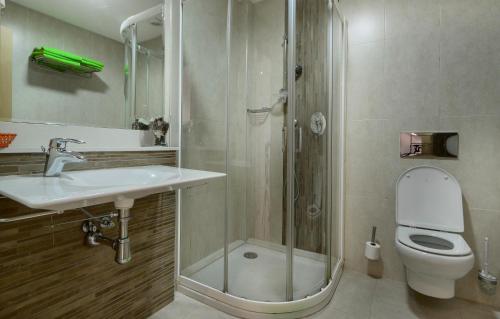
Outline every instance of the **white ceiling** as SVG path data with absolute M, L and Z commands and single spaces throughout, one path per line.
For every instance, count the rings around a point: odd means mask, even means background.
M 71 24 L 118 41 L 123 42 L 119 33 L 121 23 L 127 18 L 163 2 L 163 0 L 42 0 L 12 0 L 13 2 L 40 12 Z M 154 28 L 144 27 L 150 30 L 151 34 L 145 34 L 141 31 L 141 38 L 146 39 L 150 39 L 159 35 L 162 29 L 158 27 Z M 6 9 L 8 11 L 8 3 Z

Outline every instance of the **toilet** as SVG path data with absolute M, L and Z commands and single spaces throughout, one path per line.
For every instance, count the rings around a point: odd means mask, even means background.
M 407 284 L 414 290 L 429 296 L 445 299 L 455 297 L 455 280 L 463 277 L 473 268 L 474 256 L 472 251 L 462 236 L 464 229 L 462 195 L 459 183 L 452 175 L 442 169 L 429 166 L 420 166 L 409 169 L 402 174 L 397 181 L 396 208 L 396 221 L 397 225 L 395 239 L 396 248 L 406 269 Z

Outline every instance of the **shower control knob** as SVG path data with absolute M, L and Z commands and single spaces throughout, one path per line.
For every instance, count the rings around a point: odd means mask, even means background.
M 313 134 L 319 136 L 323 135 L 326 129 L 326 125 L 327 125 L 325 116 L 320 112 L 316 112 L 311 115 L 310 124 L 310 128 Z

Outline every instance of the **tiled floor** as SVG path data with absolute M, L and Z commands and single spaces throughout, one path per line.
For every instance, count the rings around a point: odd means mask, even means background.
M 417 318 L 442 319 L 500 319 L 500 313 L 484 306 L 456 299 L 450 300 L 439 300 L 427 297 L 413 292 L 407 288 L 406 284 L 396 281 L 381 279 L 374 279 L 362 274 L 351 272 L 344 272 L 335 295 L 330 304 L 321 311 L 307 318 L 310 319 L 410 319 Z M 175 301 L 154 315 L 149 319 L 228 319 L 233 317 L 189 298 L 177 292 Z

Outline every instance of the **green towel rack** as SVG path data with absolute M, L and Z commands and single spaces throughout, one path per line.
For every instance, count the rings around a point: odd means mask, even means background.
M 104 65 L 102 62 L 68 52 L 53 48 L 43 47 L 34 49 L 30 57 L 33 62 L 39 66 L 60 72 L 69 72 L 84 76 L 91 76 L 92 73 L 103 71 Z

